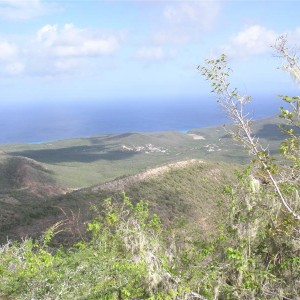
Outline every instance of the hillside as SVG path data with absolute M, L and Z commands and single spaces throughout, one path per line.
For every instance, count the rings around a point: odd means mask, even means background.
M 65 140 L 42 144 L 1 145 L 0 166 L 0 184 L 1 230 L 3 235 L 22 236 L 27 233 L 35 235 L 57 221 L 75 214 L 81 214 L 83 219 L 91 219 L 90 205 L 108 197 L 120 198 L 123 189 L 136 201 L 143 199 L 149 200 L 153 209 L 159 213 L 168 224 L 173 218 L 183 216 L 189 219 L 197 219 L 202 210 L 207 218 L 207 210 L 215 211 L 215 206 L 222 193 L 212 188 L 210 182 L 217 176 L 217 186 L 222 190 L 226 178 L 233 176 L 234 164 L 248 161 L 247 154 L 239 145 L 233 143 L 222 127 L 212 128 L 196 129 L 187 133 L 173 132 L 145 133 L 132 133 L 109 135 L 80 139 Z M 279 144 L 284 135 L 277 130 L 280 119 L 271 118 L 254 122 L 254 131 L 272 152 Z M 167 165 L 174 166 L 180 161 L 192 160 L 206 161 L 194 169 L 188 164 L 184 168 L 162 167 Z M 156 172 L 160 175 L 156 177 L 147 176 Z M 206 226 L 202 216 L 202 226 Z M 57 207 L 65 209 L 63 213 Z M 193 217 L 187 210 L 195 214 Z M 169 172 L 160 172 L 165 169 Z
M 243 150 L 241 146 L 233 142 L 231 138 L 222 127 L 194 129 L 187 133 L 183 133 L 174 131 L 153 133 L 131 133 L 104 135 L 95 137 L 74 139 L 38 144 L 21 144 L 1 145 L 1 150 L 12 156 L 20 156 L 29 158 L 39 162 L 60 185 L 70 188 L 82 188 L 111 181 L 119 177 L 132 175 L 144 171 L 148 168 L 154 168 L 162 165 L 190 159 L 198 159 L 214 161 L 222 161 L 230 163 L 240 163 L 244 164 L 250 161 L 247 152 Z M 274 155 L 283 136 L 278 129 L 279 118 L 269 118 L 253 122 L 254 132 L 261 140 L 264 145 L 269 146 L 270 150 Z
M 203 146 L 207 145 L 207 141 L 201 140 L 195 140 L 192 136 L 178 132 L 160 132 L 158 133 L 132 133 L 113 135 L 105 135 L 97 137 L 67 140 L 35 145 L 26 144 L 16 145 L 3 145 L 2 149 L 11 155 L 16 156 L 24 156 L 35 160 L 43 164 L 44 167 L 53 172 L 54 178 L 62 185 L 72 188 L 80 188 L 98 184 L 113 180 L 118 177 L 133 175 L 144 170 L 177 161 L 195 158 L 206 159 L 206 154 L 209 154 Z
M 11 156 L 7 155 L 2 155 L 0 163 L 0 230 L 5 231 L 19 223 L 25 223 L 30 221 L 33 217 L 47 214 L 45 207 L 46 199 L 53 196 L 63 194 L 69 190 L 57 184 L 53 178 L 51 173 L 47 170 L 39 163 L 31 159 L 24 157 Z
M 18 156 L 7 156 L 0 165 L 0 173 L 4 175 L 0 177 L 0 185 L 1 191 L 25 190 L 38 197 L 57 195 L 67 190 L 63 188 L 56 183 L 52 176 L 52 172 L 44 168 L 41 164 L 34 160 L 26 157 Z
M 259 184 L 259 189 L 253 190 L 251 176 L 245 171 L 237 177 L 235 172 L 243 167 L 235 162 L 243 160 L 244 152 L 236 145 L 230 146 L 230 137 L 217 127 L 192 131 L 186 134 L 176 133 L 150 134 L 128 134 L 99 137 L 92 143 L 86 139 L 56 142 L 52 149 L 42 149 L 52 145 L 20 145 L 8 146 L 1 153 L 2 194 L 0 220 L 0 241 L 2 280 L 0 287 L 0 296 L 30 295 L 27 299 L 32 299 L 32 291 L 38 297 L 51 294 L 63 299 L 70 297 L 76 299 L 81 295 L 93 299 L 213 299 L 241 299 L 253 299 L 254 291 L 268 296 L 268 291 L 260 291 L 267 280 L 274 291 L 270 299 L 284 289 L 288 300 L 299 294 L 299 249 L 293 224 L 299 224 L 276 204 L 273 188 L 267 184 Z M 81 174 L 81 166 L 95 176 L 98 167 L 107 165 L 107 167 L 97 184 L 92 185 L 88 178 L 83 181 L 79 179 L 77 183 L 85 182 L 85 187 L 73 189 L 61 186 L 61 182 L 74 182 L 74 178 Z M 277 125 L 263 122 L 255 124 L 262 141 L 269 144 L 270 150 L 284 138 L 275 132 L 267 138 L 267 132 L 275 129 Z M 65 170 L 74 165 L 74 176 L 70 181 Z M 193 159 L 179 160 L 183 153 Z M 23 240 L 19 245 L 6 240 Z M 193 142 L 198 147 L 190 148 Z M 221 158 L 231 163 L 220 162 Z M 199 158 L 203 155 L 211 160 Z M 106 179 L 115 174 L 113 180 Z M 28 236 L 34 239 L 23 239 Z
M 115 201 L 121 201 L 124 190 L 134 203 L 142 199 L 148 201 L 152 212 L 156 212 L 162 219 L 165 225 L 173 225 L 179 221 L 192 226 L 196 224 L 203 233 L 207 234 L 217 226 L 219 213 L 222 208 L 220 201 L 223 197 L 222 192 L 225 184 L 234 178 L 234 166 L 228 164 L 207 162 L 196 160 L 191 160 L 152 169 L 134 176 L 127 177 L 104 184 L 87 188 L 50 198 L 42 203 L 43 213 L 40 215 L 31 213 L 30 219 L 23 220 L 15 219 L 15 224 L 6 230 L 2 227 L 2 241 L 8 237 L 20 237 L 25 233 L 32 236 L 37 235 L 56 222 L 66 220 L 66 227 L 72 226 L 73 233 L 78 230 L 84 231 L 83 223 L 94 217 L 90 207 L 94 205 L 101 206 L 106 198 L 110 197 Z M 74 238 L 65 233 L 64 238 Z
M 89 189 L 93 192 L 108 194 L 108 191 L 116 190 L 112 197 L 120 198 L 120 191 L 126 191 L 126 194 L 135 202 L 141 199 L 148 200 L 152 211 L 158 214 L 166 225 L 174 223 L 174 220 L 180 220 L 191 226 L 196 226 L 205 235 L 209 235 L 211 231 L 215 229 L 218 223 L 218 217 L 221 211 L 224 207 L 222 203 L 224 199 L 223 192 L 224 186 L 235 179 L 234 173 L 238 166 L 215 162 L 207 162 L 199 160 L 189 160 L 154 169 L 131 177 L 129 183 L 126 179 L 113 182 Z
M 222 161 L 243 163 L 242 164 L 249 162 L 248 154 L 242 149 L 240 144 L 233 141 L 228 131 L 233 130 L 233 125 L 227 124 L 223 126 L 207 128 L 192 129 L 189 133 L 201 136 L 210 144 L 204 146 L 209 154 L 210 158 L 216 158 Z M 284 123 L 283 119 L 276 117 L 271 117 L 252 121 L 252 131 L 255 136 L 259 138 L 261 144 L 269 149 L 271 154 L 276 156 L 280 155 L 278 151 L 280 144 L 286 136 L 285 134 L 280 131 L 279 125 Z

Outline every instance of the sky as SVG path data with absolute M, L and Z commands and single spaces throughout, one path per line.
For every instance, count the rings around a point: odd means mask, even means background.
M 227 54 L 230 66 L 233 68 L 232 81 L 243 93 L 257 95 L 296 94 L 299 89 L 288 75 L 279 69 L 280 60 L 274 56 L 274 52 L 270 46 L 274 44 L 278 36 L 287 35 L 292 50 L 296 50 L 300 45 L 300 1 L 191 1 L 185 0 L 163 1 L 140 0 L 132 1 L 120 0 L 92 1 L 0 0 L 0 103 L 17 103 L 57 101 L 103 101 L 136 99 L 138 101 L 152 101 L 166 99 L 193 97 L 205 100 L 211 88 L 197 70 L 197 65 L 203 65 L 205 60 L 216 57 L 222 53 Z

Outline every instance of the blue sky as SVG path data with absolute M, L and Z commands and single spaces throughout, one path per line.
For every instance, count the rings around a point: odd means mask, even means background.
M 234 71 L 232 82 L 244 93 L 255 95 L 276 95 L 282 93 L 295 94 L 298 89 L 288 75 L 277 69 L 281 62 L 273 56 L 271 46 L 279 35 L 287 34 L 291 47 L 300 46 L 300 23 L 299 19 L 300 1 L 145 1 L 118 1 L 114 0 L 100 1 L 84 1 L 0 0 L 0 76 L 1 102 L 85 101 L 89 100 L 100 101 L 136 99 L 140 101 L 192 97 L 204 100 L 211 89 L 195 69 L 207 59 L 224 52 L 229 56 L 230 63 Z

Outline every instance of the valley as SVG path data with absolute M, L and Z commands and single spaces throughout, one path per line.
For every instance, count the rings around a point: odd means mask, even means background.
M 188 223 L 193 219 L 201 220 L 203 228 L 210 227 L 198 216 L 210 214 L 217 215 L 215 199 L 222 197 L 222 190 L 228 179 L 233 180 L 235 171 L 248 162 L 250 158 L 240 146 L 232 142 L 231 138 L 222 127 L 195 129 L 189 132 L 127 133 L 58 141 L 40 144 L 1 144 L 0 187 L 1 185 L 0 201 L 1 213 L 0 218 L 2 242 L 11 237 L 19 238 L 26 235 L 37 235 L 55 222 L 65 218 L 64 211 L 80 214 L 84 221 L 92 218 L 90 207 L 101 199 L 112 197 L 119 198 L 125 190 L 134 202 L 142 199 L 149 200 L 151 207 L 169 224 L 177 218 L 183 217 Z M 268 144 L 271 152 L 279 145 L 283 135 L 275 132 L 279 119 L 273 118 L 256 121 L 254 125 L 255 132 L 264 144 Z M 217 190 L 210 190 L 209 181 L 215 177 Z M 189 184 L 196 179 L 194 186 Z M 215 223 L 212 216 L 210 223 Z M 193 212 L 193 216 L 187 212 Z

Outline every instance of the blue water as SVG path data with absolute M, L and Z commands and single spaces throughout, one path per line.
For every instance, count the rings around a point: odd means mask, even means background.
M 7 103 L 0 103 L 0 143 L 35 143 L 79 137 L 85 137 L 111 133 L 138 132 L 153 132 L 169 130 L 186 131 L 195 128 L 207 127 L 224 124 L 227 120 L 226 115 L 213 99 L 181 99 L 142 100 L 88 101 L 44 102 L 11 104 Z M 254 118 L 261 118 L 278 113 L 278 106 L 265 99 L 253 105 L 250 110 L 254 112 Z

